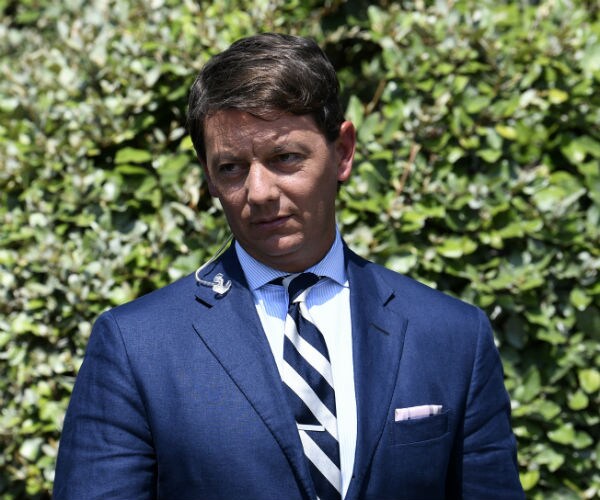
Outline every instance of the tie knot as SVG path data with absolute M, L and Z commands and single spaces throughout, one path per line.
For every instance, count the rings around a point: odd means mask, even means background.
M 289 296 L 289 303 L 290 305 L 304 292 L 316 284 L 321 278 L 313 273 L 303 273 L 299 274 L 294 274 L 274 279 L 269 283 L 284 286 Z

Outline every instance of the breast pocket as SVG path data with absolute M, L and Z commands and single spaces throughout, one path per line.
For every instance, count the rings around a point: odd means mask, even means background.
M 449 417 L 449 411 L 447 410 L 437 415 L 421 418 L 405 420 L 391 423 L 391 437 L 392 445 L 396 446 L 403 445 L 412 445 L 429 442 L 443 437 L 448 433 Z

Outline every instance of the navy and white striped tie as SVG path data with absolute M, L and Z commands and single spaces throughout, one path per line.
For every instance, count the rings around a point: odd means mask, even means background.
M 336 409 L 331 367 L 328 351 L 323 335 L 312 322 L 308 313 L 305 300 L 310 288 L 316 284 L 320 278 L 312 273 L 289 275 L 278 282 L 288 290 L 289 304 L 285 325 L 285 329 L 282 377 L 291 407 L 296 419 L 301 440 L 319 500 L 341 500 L 341 478 Z

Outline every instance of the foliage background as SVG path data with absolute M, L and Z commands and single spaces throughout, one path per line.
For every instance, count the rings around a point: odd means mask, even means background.
M 600 266 L 600 28 L 597 3 L 573 0 L 507 1 L 466 1 L 252 0 L 200 2 L 189 0 L 0 0 L 0 499 L 48 498 L 64 411 L 94 318 L 102 311 L 191 272 L 213 252 L 226 235 L 225 221 L 207 192 L 184 128 L 187 90 L 204 61 L 239 37 L 262 31 L 281 31 L 316 37 L 339 69 L 348 116 L 358 126 L 360 144 L 353 179 L 340 193 L 339 222 L 349 244 L 361 254 L 485 308 L 492 319 L 504 363 L 518 441 L 521 478 L 530 499 L 600 498 L 600 283 L 597 276 Z

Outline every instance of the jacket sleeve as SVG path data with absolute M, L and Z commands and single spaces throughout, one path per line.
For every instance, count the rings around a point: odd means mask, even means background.
M 59 447 L 53 496 L 54 500 L 109 499 L 143 500 L 156 498 L 156 463 L 151 434 L 143 402 L 137 387 L 120 330 L 112 314 L 108 311 L 99 318 L 93 329 L 82 366 L 77 378 L 66 416 Z
M 516 448 L 516 441 L 512 431 L 510 419 L 510 401 L 504 386 L 503 372 L 500 358 L 494 343 L 493 336 L 489 322 L 480 310 L 478 342 L 467 400 L 463 434 L 462 491 L 464 499 L 511 500 L 525 498 L 519 479 Z

